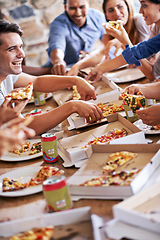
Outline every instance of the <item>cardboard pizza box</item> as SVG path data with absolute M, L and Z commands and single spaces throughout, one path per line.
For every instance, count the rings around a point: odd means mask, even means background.
M 143 191 L 116 205 L 113 208 L 114 217 L 119 220 L 132 225 L 136 227 L 140 227 L 147 230 L 160 234 L 160 182 L 156 182 L 156 183 Z
M 117 139 L 110 142 L 112 144 L 119 142 L 122 143 L 129 143 L 133 144 L 140 143 L 144 143 L 145 139 L 145 137 L 144 133 L 140 131 L 140 129 L 135 126 L 126 119 L 119 114 L 115 114 L 109 118 L 110 123 L 104 125 L 88 131 L 83 133 L 78 134 L 67 138 L 65 138 L 58 140 L 59 155 L 61 156 L 64 161 L 64 155 L 72 164 L 82 160 L 87 159 L 92 155 L 92 149 L 90 145 L 85 148 L 81 148 L 86 146 L 88 142 L 98 137 L 106 134 L 114 129 L 120 129 L 125 128 L 127 131 L 128 136 L 121 138 Z
M 102 229 L 105 235 L 106 236 L 110 239 L 118 240 L 127 239 L 133 239 L 133 238 L 137 240 L 159 240 L 159 234 L 151 231 L 148 229 L 141 228 L 140 226 L 134 226 L 128 223 L 126 223 L 117 219 L 113 219 L 113 220 L 107 222 Z
M 74 209 L 71 210 L 53 213 L 43 214 L 45 215 L 40 215 L 36 217 L 31 217 L 4 222 L 0 223 L 0 240 L 6 240 L 10 238 L 5 238 L 13 235 L 33 228 L 38 228 L 42 227 L 53 226 L 55 227 L 53 236 L 55 236 L 54 240 L 55 239 L 70 239 L 71 235 L 74 236 L 78 237 L 78 239 L 100 239 L 100 234 L 98 230 L 100 218 L 96 215 L 92 215 L 90 207 L 84 207 L 80 208 Z M 67 230 L 70 229 L 70 231 Z
M 90 124 L 91 123 L 87 123 L 86 119 L 84 117 L 80 117 L 77 113 L 75 113 L 73 114 L 66 119 L 68 120 L 70 127 L 69 125 L 68 130 L 83 128 L 84 127 L 98 124 L 103 122 L 107 122 L 108 121 L 108 117 L 116 113 L 110 114 L 108 115 L 101 120 L 98 121 Z M 105 104 L 109 104 L 111 105 L 116 104 L 118 106 L 122 105 L 123 101 L 121 100 L 119 100 L 120 90 L 121 89 L 116 89 L 118 90 L 113 90 L 113 91 L 98 95 L 96 100 L 91 100 L 87 102 L 90 102 L 96 104 L 96 105 L 100 103 Z M 123 111 L 119 112 L 121 115 L 126 116 L 125 112 Z
M 160 164 L 160 144 L 132 144 L 134 145 L 126 144 L 118 144 L 116 145 L 92 145 L 92 149 L 93 153 L 89 159 L 85 161 L 85 162 L 76 173 L 69 178 L 67 182 L 68 182 L 71 194 L 73 198 L 81 199 L 82 198 L 112 199 L 124 199 L 133 195 L 140 191 L 142 188 L 151 177 L 154 172 Z M 140 170 L 140 171 L 131 182 L 130 185 L 125 186 L 121 185 L 111 185 L 106 187 L 102 186 L 81 186 L 79 185 L 90 179 L 102 176 L 102 169 L 105 165 L 111 153 L 119 152 L 121 151 L 126 151 L 130 152 L 137 153 L 137 156 L 132 160 L 122 166 L 117 168 L 116 172 L 121 171 L 127 170 L 131 170 L 135 168 Z
M 92 84 L 95 88 L 95 92 L 97 96 L 101 94 L 108 93 L 106 92 L 114 91 L 115 93 L 121 89 L 118 85 L 111 80 L 108 80 L 104 75 L 101 80 L 97 82 Z M 61 105 L 70 100 L 73 99 L 73 90 L 71 89 L 66 89 L 62 90 L 59 90 L 55 92 L 53 92 L 53 97 L 57 104 L 60 105 Z

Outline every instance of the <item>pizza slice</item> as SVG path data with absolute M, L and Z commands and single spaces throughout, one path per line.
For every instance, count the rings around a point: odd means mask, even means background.
M 11 151 L 12 153 L 20 155 L 25 152 L 29 151 L 30 146 L 30 142 L 28 142 L 24 143 L 21 147 L 21 149 L 17 150 L 19 149 L 11 150 L 10 149 L 10 153 Z
M 39 143 L 35 143 L 33 144 L 29 153 L 29 155 L 33 155 L 41 152 L 42 148 L 41 142 L 37 142 Z
M 7 177 L 3 179 L 2 187 L 2 191 L 5 192 L 20 190 L 28 187 L 28 183 L 23 183 L 18 180 L 12 179 L 10 179 Z
M 47 227 L 38 228 L 34 228 L 30 230 L 28 230 L 26 231 L 15 235 L 9 238 L 11 239 L 8 240 L 50 240 L 52 235 L 54 234 L 54 228 L 53 226 L 49 226 Z
M 31 178 L 30 183 L 29 181 L 29 186 L 33 186 L 41 184 L 48 178 L 52 176 L 56 176 L 64 174 L 64 171 L 59 169 L 60 168 L 48 166 L 43 166 L 37 174 L 35 178 Z
M 100 103 L 96 105 L 102 110 L 102 112 L 104 117 L 105 117 L 110 114 L 116 113 L 117 112 L 122 111 L 124 110 L 123 105 L 124 104 L 119 105 L 119 106 L 115 103 L 111 104 L 107 105 L 109 104 L 104 104 Z
M 120 151 L 122 152 L 117 152 L 110 154 L 109 158 L 106 164 L 103 168 L 102 170 L 104 175 L 105 174 L 109 172 L 113 171 L 118 168 L 118 167 L 123 165 L 129 161 L 135 158 L 137 155 L 138 154 L 126 151 Z
M 32 96 L 33 88 L 33 83 L 29 83 L 29 85 L 25 87 L 20 89 L 16 89 L 15 91 L 9 93 L 7 97 L 11 97 L 12 100 L 26 100 L 26 99 L 30 100 Z
M 97 144 L 109 144 L 110 142 L 111 141 L 115 139 L 117 139 L 123 137 L 127 135 L 127 133 L 126 129 L 122 128 L 124 129 L 114 129 L 107 134 L 96 138 L 88 142 L 87 145 L 86 145 L 80 149 L 87 148 L 88 145 Z
M 83 183 L 82 183 L 78 186 L 86 186 L 90 187 L 99 186 L 105 187 L 112 186 L 118 186 L 118 185 L 122 186 L 126 186 L 130 184 L 135 177 L 140 171 L 140 169 L 135 168 L 131 170 L 127 170 L 116 172 L 115 171 L 113 172 L 109 175 L 105 176 L 101 176 L 89 179 Z
M 125 103 L 125 104 L 129 106 L 133 111 L 134 112 L 142 107 L 143 108 L 147 107 L 146 106 L 146 99 L 142 92 L 140 91 L 135 94 L 134 95 L 126 93 L 122 93 L 121 96 Z

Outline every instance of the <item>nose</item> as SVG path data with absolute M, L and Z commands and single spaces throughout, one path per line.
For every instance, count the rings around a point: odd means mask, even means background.
M 119 16 L 121 16 L 121 13 L 119 9 L 115 8 L 114 12 L 115 20 L 118 20 Z
M 17 57 L 22 58 L 26 57 L 25 56 L 25 54 L 23 48 L 18 48 L 17 53 Z
M 140 13 L 142 14 L 143 13 L 142 8 L 143 7 L 140 7 L 139 12 Z
M 79 16 L 80 16 L 82 12 L 80 8 L 76 8 L 76 15 Z

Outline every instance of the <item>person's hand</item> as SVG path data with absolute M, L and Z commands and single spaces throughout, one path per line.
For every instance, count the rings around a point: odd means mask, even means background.
M 84 117 L 87 121 L 88 123 L 92 123 L 102 119 L 103 117 L 102 111 L 98 107 L 97 105 L 87 102 L 86 102 L 79 100 L 73 100 L 71 101 L 70 101 L 73 107 L 73 112 L 79 113 L 78 114 L 82 117 Z
M 51 73 L 54 75 L 66 75 L 66 65 L 65 61 L 60 61 L 56 63 L 55 62 L 51 70 Z
M 123 92 L 125 92 L 129 94 L 133 94 L 132 95 L 140 91 L 141 89 L 141 85 L 139 84 L 132 84 L 128 86 L 129 87 L 124 88 Z
M 102 73 L 102 72 L 95 68 L 91 70 L 91 71 L 86 78 L 87 81 L 91 81 L 92 83 L 96 82 L 100 80 L 103 74 Z
M 147 108 L 141 110 L 141 109 L 136 111 L 136 114 L 137 112 L 139 118 L 142 119 L 143 123 L 151 126 L 155 126 L 159 124 L 160 124 L 160 103 L 156 103 L 158 104 L 155 104 Z
M 12 106 L 13 100 L 12 102 L 11 98 L 5 98 L 5 99 L 3 103 L 0 107 L 0 124 L 2 124 L 8 121 L 17 117 L 21 114 L 22 110 L 24 109 L 28 102 L 28 100 L 22 101 L 14 101 L 15 105 L 15 107 Z
M 113 39 L 109 41 L 108 42 L 105 46 L 104 52 L 106 59 L 109 59 L 109 53 L 112 47 L 114 46 L 115 48 L 114 56 L 116 57 L 117 53 L 119 49 L 124 49 L 124 45 L 119 41 L 117 40 L 119 39 Z
M 79 77 L 77 77 L 76 86 L 77 86 L 77 90 L 81 97 L 81 100 L 85 100 L 86 101 L 92 99 L 96 100 L 94 99 L 96 99 L 95 88 L 89 83 L 84 79 Z
M 121 21 L 117 21 L 119 22 L 119 26 L 118 29 L 113 27 L 108 23 L 105 23 L 104 26 L 105 29 L 107 34 L 108 34 L 114 37 L 115 38 L 117 38 L 121 43 L 125 45 L 126 44 L 132 45 L 132 44 L 126 31 L 123 26 L 122 22 Z
M 35 131 L 34 130 L 27 127 L 26 128 L 26 124 L 29 124 L 32 120 L 33 119 L 29 117 L 27 120 L 22 118 L 17 118 L 8 122 L 5 124 L 1 126 L 0 133 L 0 157 L 6 150 L 20 149 L 22 144 L 24 144 L 25 140 L 29 137 L 33 137 L 35 135 Z
M 77 76 L 78 74 L 79 68 L 78 64 L 74 64 L 71 68 L 67 73 L 66 75 L 69 76 Z

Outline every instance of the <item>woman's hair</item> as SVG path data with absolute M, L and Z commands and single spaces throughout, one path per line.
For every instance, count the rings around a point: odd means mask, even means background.
M 128 34 L 130 39 L 133 44 L 134 45 L 138 43 L 139 42 L 138 33 L 138 32 L 135 25 L 134 18 L 134 7 L 132 3 L 131 4 L 131 0 L 123 0 L 125 3 L 127 7 L 128 11 L 128 20 L 126 24 L 125 26 L 124 24 L 124 27 Z M 109 0 L 104 0 L 102 6 L 104 13 L 106 13 L 106 5 L 108 1 Z M 157 0 L 159 1 L 160 1 L 160 0 Z M 106 20 L 108 20 L 107 18 Z

